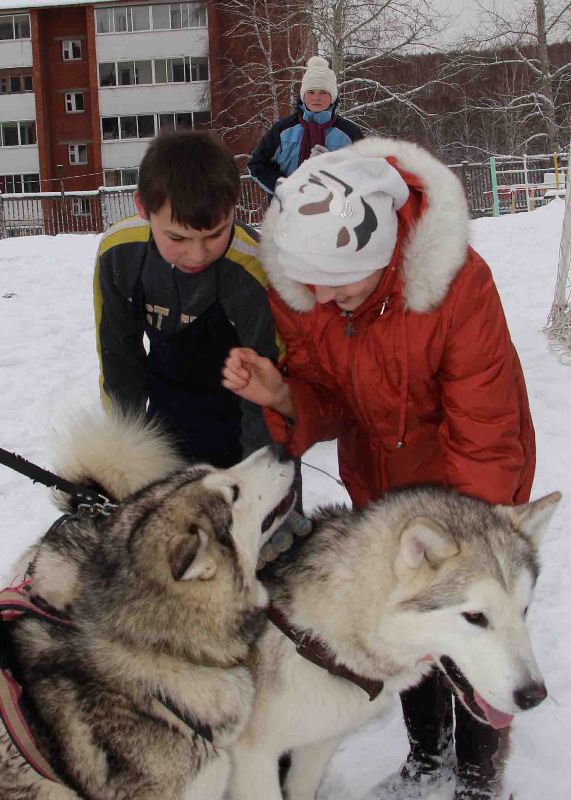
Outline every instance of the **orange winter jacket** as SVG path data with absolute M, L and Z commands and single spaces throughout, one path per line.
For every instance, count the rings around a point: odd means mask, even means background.
M 388 159 L 400 172 L 412 193 L 399 215 L 398 245 L 376 291 L 349 317 L 334 304 L 316 305 L 311 288 L 288 279 L 282 274 L 271 234 L 278 210 L 271 207 L 262 232 L 262 261 L 272 284 L 271 299 L 274 316 L 287 353 L 282 366 L 291 388 L 296 414 L 294 426 L 275 412 L 266 410 L 265 418 L 274 440 L 284 443 L 293 455 L 300 455 L 316 442 L 337 438 L 340 475 L 355 505 L 362 506 L 392 488 L 436 482 L 491 502 L 511 504 L 528 500 L 535 468 L 534 434 L 521 366 L 513 346 L 492 274 L 483 259 L 467 245 L 468 216 L 462 187 L 450 170 L 417 146 L 388 139 L 365 139 L 353 148 Z

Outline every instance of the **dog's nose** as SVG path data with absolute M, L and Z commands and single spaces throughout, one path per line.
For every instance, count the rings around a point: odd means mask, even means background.
M 291 460 L 291 456 L 287 452 L 284 445 L 275 443 L 270 446 L 270 451 L 273 457 L 280 463 L 285 463 Z
M 547 691 L 545 685 L 542 683 L 534 683 L 514 691 L 514 700 L 517 706 L 523 710 L 527 710 L 538 705 L 546 699 L 547 695 Z

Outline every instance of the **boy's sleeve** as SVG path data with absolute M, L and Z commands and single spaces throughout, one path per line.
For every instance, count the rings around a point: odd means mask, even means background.
M 279 134 L 274 127 L 264 135 L 250 157 L 247 165 L 252 176 L 269 195 L 274 194 L 276 181 L 282 176 L 279 166 L 273 159 L 279 145 Z
M 126 411 L 145 411 L 147 399 L 146 384 L 146 354 L 143 343 L 143 321 L 136 319 L 131 302 L 119 291 L 114 279 L 114 272 L 118 264 L 116 248 L 108 250 L 101 256 L 101 247 L 97 257 L 94 275 L 94 300 L 96 341 L 100 367 L 100 389 L 103 405 L 107 408 L 112 400 L 117 403 Z

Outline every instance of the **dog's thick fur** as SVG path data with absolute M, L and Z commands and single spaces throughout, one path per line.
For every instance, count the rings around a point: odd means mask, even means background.
M 59 464 L 60 475 L 77 482 L 94 482 L 121 504 L 109 517 L 76 516 L 49 531 L 33 552 L 31 596 L 70 616 L 75 626 L 68 628 L 27 616 L 10 624 L 9 649 L 12 670 L 24 687 L 31 729 L 39 747 L 64 785 L 42 778 L 25 762 L 0 722 L 0 797 L 13 800 L 65 800 L 78 797 L 99 800 L 216 800 L 225 792 L 229 769 L 227 749 L 245 726 L 253 700 L 252 655 L 266 619 L 267 594 L 255 574 L 263 528 L 270 535 L 292 508 L 293 463 L 268 447 L 228 471 L 200 465 L 181 469 L 160 433 L 116 417 L 97 424 L 84 423 Z M 196 731 L 211 728 L 212 743 Z
M 398 491 L 362 513 L 337 508 L 322 511 L 314 517 L 314 532 L 271 566 L 265 581 L 275 606 L 284 613 L 290 623 L 325 644 L 340 662 L 362 676 L 386 682 L 381 696 L 371 703 L 364 691 L 341 677 L 335 677 L 298 655 L 292 642 L 271 623 L 260 641 L 261 656 L 256 675 L 256 698 L 252 717 L 233 749 L 232 800 L 280 800 L 277 762 L 281 753 L 292 750 L 292 764 L 284 787 L 288 800 L 313 800 L 324 768 L 342 737 L 379 712 L 391 696 L 416 684 L 434 666 L 446 672 L 460 702 L 484 724 L 505 727 L 514 713 L 537 704 L 545 697 L 545 688 L 533 655 L 524 620 L 538 573 L 537 544 L 561 495 L 557 493 L 518 508 L 495 506 L 434 487 Z

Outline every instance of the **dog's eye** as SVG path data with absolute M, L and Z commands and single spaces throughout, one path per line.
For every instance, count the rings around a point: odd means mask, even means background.
M 240 489 L 238 485 L 234 485 L 231 487 L 232 493 L 232 502 L 235 503 L 240 495 Z
M 487 628 L 489 624 L 488 618 L 481 612 L 464 612 L 462 615 L 469 623 L 483 628 Z

